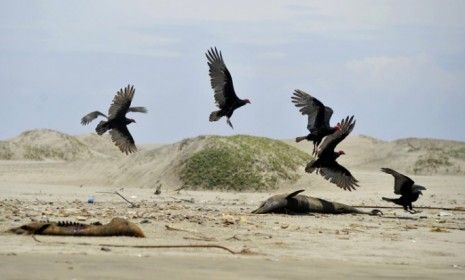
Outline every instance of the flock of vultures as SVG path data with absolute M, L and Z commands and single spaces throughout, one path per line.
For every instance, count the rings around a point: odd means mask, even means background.
M 349 135 L 355 126 L 354 116 L 346 117 L 334 126 L 329 125 L 333 111 L 330 107 L 326 106 L 318 99 L 301 90 L 295 90 L 291 98 L 292 101 L 302 114 L 308 117 L 307 129 L 311 132 L 308 135 L 296 138 L 296 142 L 307 140 L 313 142 L 313 158 L 305 168 L 305 172 L 319 174 L 327 180 L 344 190 L 352 191 L 358 187 L 358 181 L 349 170 L 337 162 L 338 157 L 345 154 L 342 150 L 336 151 L 336 146 Z M 101 135 L 108 131 L 115 145 L 124 153 L 128 154 L 137 151 L 135 142 L 129 131 L 127 126 L 137 121 L 126 117 L 127 113 L 132 112 L 146 113 L 147 109 L 143 107 L 131 107 L 131 103 L 135 93 L 134 86 L 129 85 L 118 91 L 106 115 L 98 111 L 91 112 L 82 118 L 81 123 L 85 126 L 100 116 L 106 118 L 96 125 L 96 134 Z M 209 117 L 209 122 L 218 121 L 224 116 L 228 125 L 232 128 L 231 118 L 235 110 L 249 103 L 249 99 L 240 99 L 235 92 L 232 77 L 223 60 L 222 53 L 215 48 L 211 48 L 206 54 L 208 62 L 210 80 L 216 104 L 219 110 L 212 112 Z M 411 203 L 416 201 L 425 188 L 415 184 L 412 179 L 389 168 L 381 168 L 383 172 L 390 174 L 394 177 L 394 193 L 401 196 L 395 199 L 387 198 L 382 199 L 402 206 L 407 211 L 414 213 Z

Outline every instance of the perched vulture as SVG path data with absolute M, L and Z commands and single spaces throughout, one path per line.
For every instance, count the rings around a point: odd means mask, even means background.
M 394 199 L 390 198 L 382 197 L 383 200 L 395 203 L 395 204 L 403 206 L 404 210 L 411 213 L 415 213 L 412 206 L 412 202 L 415 202 L 419 197 L 419 195 L 422 195 L 422 190 L 426 190 L 426 188 L 419 185 L 415 185 L 412 179 L 389 168 L 381 168 L 381 171 L 390 174 L 394 177 L 394 193 L 402 196 Z
M 296 137 L 296 143 L 305 140 L 312 141 L 314 146 L 313 151 L 314 155 L 318 146 L 324 137 L 333 133 L 339 128 L 339 124 L 335 127 L 330 127 L 330 121 L 333 111 L 330 107 L 325 106 L 321 101 L 305 92 L 298 89 L 296 89 L 293 96 L 291 97 L 292 101 L 302 114 L 308 116 L 308 120 L 307 129 L 311 132 L 306 136 Z
M 97 125 L 96 130 L 97 134 L 100 135 L 104 134 L 108 130 L 115 145 L 124 153 L 128 154 L 136 151 L 137 149 L 133 138 L 128 130 L 127 125 L 137 121 L 125 117 L 128 112 L 137 112 L 146 113 L 147 109 L 144 107 L 130 107 L 135 91 L 134 86 L 128 85 L 127 87 L 118 91 L 113 100 L 108 112 L 108 116 L 98 111 L 92 112 L 84 116 L 81 120 L 81 125 L 86 125 L 88 124 L 99 116 L 103 116 L 108 120 L 102 121 Z
M 212 112 L 209 117 L 209 122 L 218 121 L 221 117 L 226 116 L 228 125 L 233 129 L 233 126 L 230 119 L 234 111 L 238 108 L 243 106 L 248 103 L 252 103 L 247 99 L 242 99 L 238 98 L 234 90 L 232 78 L 224 62 L 221 52 L 216 49 L 216 47 L 207 51 L 206 56 L 208 60 L 209 71 L 211 86 L 214 92 L 214 96 L 216 104 L 220 110 Z
M 319 147 L 316 153 L 316 157 L 308 163 L 305 169 L 306 172 L 311 173 L 316 169 L 316 173 L 321 175 L 332 183 L 345 190 L 355 190 L 358 186 L 358 182 L 346 168 L 336 162 L 336 159 L 341 155 L 346 154 L 342 151 L 336 152 L 334 151 L 337 145 L 348 136 L 355 126 L 355 121 L 353 116 L 344 118 L 341 122 L 338 130 L 325 138 Z

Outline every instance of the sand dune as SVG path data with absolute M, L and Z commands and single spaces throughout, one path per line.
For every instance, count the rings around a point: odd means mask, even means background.
M 139 224 L 148 237 L 142 241 L 126 238 L 103 238 L 39 237 L 44 243 L 38 243 L 28 236 L 0 234 L 0 270 L 4 279 L 33 278 L 41 279 L 60 278 L 87 278 L 126 279 L 158 277 L 163 278 L 209 278 L 213 274 L 224 279 L 281 279 L 285 277 L 303 279 L 313 276 L 332 279 L 343 278 L 373 279 L 382 277 L 436 279 L 440 278 L 463 279 L 465 263 L 463 230 L 465 226 L 463 212 L 428 210 L 414 216 L 405 214 L 402 209 L 388 209 L 384 211 L 388 218 L 348 215 L 338 216 L 318 214 L 314 216 L 256 215 L 249 214 L 264 199 L 277 192 L 305 188 L 305 194 L 351 205 L 391 205 L 379 198 L 393 196 L 392 177 L 378 171 L 379 167 L 386 166 L 408 171 L 420 167 L 425 157 L 448 156 L 446 163 L 426 160 L 424 167 L 417 170 L 428 175 L 414 175 L 412 179 L 429 188 L 414 206 L 464 207 L 465 176 L 461 175 L 464 143 L 438 140 L 410 139 L 387 142 L 364 136 L 349 137 L 340 147 L 348 154 L 341 159 L 360 181 L 360 188 L 353 192 L 342 191 L 319 176 L 304 173 L 303 165 L 295 170 L 300 177 L 297 181 L 284 180 L 275 187 L 282 189 L 263 192 L 173 191 L 183 184 L 180 175 L 182 164 L 200 151 L 206 151 L 213 136 L 201 136 L 171 144 L 141 146 L 138 153 L 127 156 L 121 154 L 114 146 L 108 136 L 86 135 L 76 137 L 49 130 L 39 130 L 24 133 L 13 139 L 0 142 L 0 191 L 0 231 L 36 220 L 106 222 L 119 215 Z M 250 254 L 232 256 L 222 251 L 202 249 L 170 249 L 112 248 L 102 251 L 101 243 L 150 245 L 171 244 L 220 244 L 238 251 L 246 248 Z M 275 144 L 283 151 L 294 151 L 278 141 L 251 137 L 250 141 L 258 141 L 258 146 L 271 144 L 271 149 L 261 148 L 257 166 L 269 168 L 262 163 L 273 160 Z M 116 196 L 100 192 L 117 190 L 141 206 L 133 208 Z M 297 144 L 288 140 L 283 141 L 304 151 L 312 151 L 308 143 Z M 163 186 L 161 195 L 154 195 L 158 179 Z M 97 203 L 87 204 L 88 195 L 94 195 Z M 30 269 L 18 270 L 19 265 Z M 238 145 L 232 141 L 227 145 Z
M 54 176 L 53 181 L 57 183 L 81 182 L 81 184 L 141 187 L 152 187 L 159 181 L 168 188 L 176 188 L 189 183 L 181 180 L 182 165 L 195 154 L 211 146 L 213 136 L 200 136 L 165 145 L 142 145 L 137 153 L 127 156 L 121 154 L 111 141 L 109 135 L 99 136 L 94 134 L 74 136 L 51 130 L 34 130 L 22 133 L 18 137 L 0 142 L 0 160 L 24 160 L 32 162 L 29 166 L 35 166 L 33 162 L 44 162 L 62 161 L 59 165 L 51 163 L 51 169 L 60 170 L 60 176 Z M 351 136 L 340 147 L 347 153 L 339 161 L 357 174 L 364 171 L 376 171 L 386 166 L 411 174 L 426 175 L 465 175 L 465 142 L 412 138 L 388 142 L 365 136 Z M 293 183 L 295 179 L 301 178 L 298 183 L 306 185 L 316 184 L 326 186 L 327 183 L 319 178 L 304 173 L 303 165 L 294 171 L 294 167 L 279 167 L 289 174 L 296 174 L 279 178 L 274 187 L 281 188 Z M 306 142 L 296 143 L 292 140 L 284 140 L 284 142 L 307 153 L 313 149 L 311 143 Z M 38 182 L 50 183 L 51 179 L 38 171 L 32 178 Z M 264 173 L 259 173 L 261 178 L 273 171 L 265 165 L 270 159 L 264 159 Z M 46 166 L 42 164 L 40 170 Z M 33 167 L 30 172 L 35 172 Z
M 406 173 L 426 175 L 465 175 L 465 142 L 433 139 L 410 138 L 391 141 L 384 141 L 367 136 L 359 135 L 361 136 L 349 136 L 338 148 L 342 149 L 347 154 L 339 159 L 340 162 L 352 168 L 363 170 L 379 170 L 380 167 L 389 167 Z M 307 142 L 296 143 L 292 140 L 285 140 L 285 142 L 305 151 L 312 151 L 312 144 Z

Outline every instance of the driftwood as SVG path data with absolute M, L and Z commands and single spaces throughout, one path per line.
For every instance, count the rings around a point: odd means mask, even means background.
M 137 225 L 122 218 L 113 218 L 110 223 L 103 225 L 99 223 L 90 224 L 90 225 L 80 223 L 68 222 L 34 222 L 15 228 L 8 230 L 8 232 L 19 234 L 44 235 L 78 236 L 122 236 L 145 237 L 144 233 Z
M 111 192 L 102 191 L 100 192 L 96 192 L 99 193 L 114 194 L 120 197 L 131 205 L 132 208 L 137 208 L 140 206 L 137 204 L 132 202 L 125 197 L 117 191 Z
M 215 248 L 219 249 L 224 250 L 232 254 L 255 254 L 248 249 L 244 249 L 240 251 L 235 251 L 227 247 L 221 245 L 213 244 L 190 244 L 168 245 L 135 245 L 113 244 L 96 244 L 85 242 L 71 242 L 51 241 L 53 242 L 39 240 L 34 234 L 32 237 L 36 242 L 45 244 L 68 245 L 91 246 L 109 247 L 124 248 L 128 248 L 151 249 L 162 249 L 185 248 Z
M 420 209 L 437 210 L 452 211 L 461 212 L 465 212 L 465 207 L 456 207 L 452 208 L 444 207 L 437 207 L 419 206 L 415 206 L 415 209 Z M 390 209 L 403 209 L 402 207 L 390 206 L 377 206 L 361 205 L 357 205 L 359 206 L 354 206 L 352 207 L 361 208 L 371 208 Z
M 272 196 L 262 203 L 259 208 L 251 212 L 255 214 L 275 213 L 296 214 L 320 213 L 327 214 L 351 214 L 383 215 L 381 211 L 377 209 L 370 211 L 363 211 L 351 206 L 335 202 L 328 201 L 318 198 L 311 197 L 303 195 L 298 195 L 305 190 L 300 190 L 287 194 L 281 194 Z

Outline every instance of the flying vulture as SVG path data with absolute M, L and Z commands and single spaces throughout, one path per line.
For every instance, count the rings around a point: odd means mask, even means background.
M 108 130 L 114 143 L 123 153 L 128 154 L 136 151 L 137 149 L 133 138 L 128 130 L 127 125 L 137 121 L 125 117 L 128 112 L 135 112 L 146 113 L 147 109 L 144 107 L 130 107 L 135 91 L 134 86 L 128 85 L 127 87 L 118 91 L 113 100 L 108 112 L 108 116 L 98 111 L 92 112 L 84 116 L 81 120 L 81 125 L 86 125 L 88 124 L 99 116 L 103 116 L 108 120 L 102 121 L 97 125 L 96 130 L 97 134 L 100 135 L 104 134 Z
M 339 143 L 347 137 L 353 129 L 355 125 L 355 121 L 353 116 L 344 118 L 341 122 L 338 130 L 325 138 L 319 147 L 316 153 L 316 157 L 308 163 L 305 169 L 306 172 L 311 173 L 316 170 L 316 173 L 321 175 L 332 183 L 345 190 L 355 190 L 358 186 L 358 182 L 346 168 L 336 162 L 336 159 L 341 155 L 346 154 L 342 151 L 336 152 L 334 150 Z
M 247 99 L 242 99 L 238 98 L 234 90 L 233 83 L 231 75 L 224 62 L 221 52 L 216 49 L 216 47 L 207 51 L 206 56 L 208 60 L 209 71 L 211 86 L 214 92 L 214 96 L 216 104 L 220 110 L 212 112 L 209 117 L 209 122 L 218 121 L 221 117 L 226 116 L 228 125 L 233 129 L 233 126 L 230 119 L 234 111 L 238 108 L 243 106 L 248 103 L 252 103 Z
M 412 202 L 415 202 L 419 197 L 419 195 L 422 195 L 422 190 L 426 190 L 426 188 L 422 186 L 414 184 L 414 181 L 410 178 L 389 168 L 381 168 L 381 171 L 390 174 L 394 177 L 394 193 L 402 196 L 394 199 L 390 198 L 382 197 L 383 200 L 395 203 L 395 204 L 403 206 L 404 210 L 411 213 L 415 213 L 412 206 Z
M 312 141 L 314 146 L 313 151 L 314 155 L 318 146 L 324 137 L 333 133 L 339 128 L 339 124 L 335 127 L 330 127 L 330 121 L 333 111 L 330 107 L 325 106 L 321 101 L 305 92 L 298 89 L 296 89 L 293 96 L 291 98 L 296 107 L 298 107 L 301 113 L 308 116 L 308 120 L 307 129 L 311 132 L 306 136 L 296 137 L 296 143 L 305 140 Z

